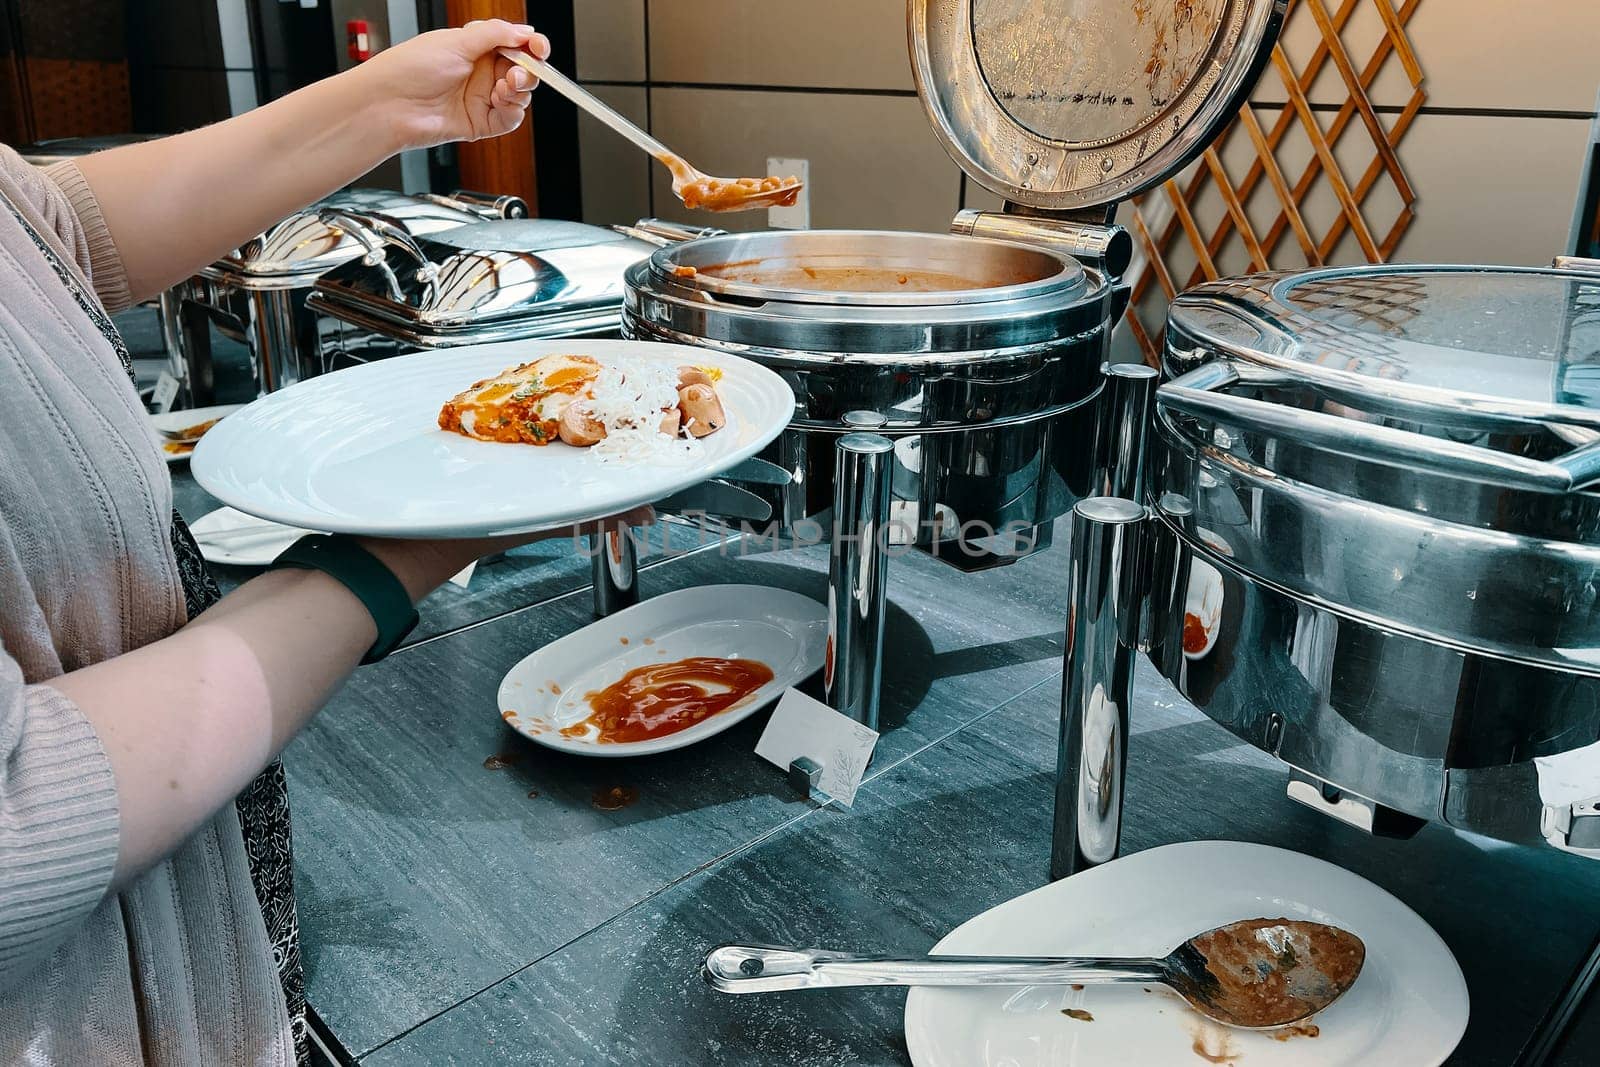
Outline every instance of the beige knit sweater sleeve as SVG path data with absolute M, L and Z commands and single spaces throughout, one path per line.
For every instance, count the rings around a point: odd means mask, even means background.
M 74 933 L 108 891 L 117 857 L 119 828 L 118 803 L 112 769 L 92 727 L 78 707 L 46 684 L 29 684 L 18 661 L 0 644 L 0 997 L 20 982 Z M 79 168 L 69 162 L 47 172 L 19 169 L 10 195 L 46 240 L 54 239 L 109 306 L 128 304 L 128 286 L 115 246 Z M 12 543 L 10 524 L 22 517 L 3 513 L 10 501 L 0 500 L 0 537 Z M 28 463 L 27 456 L 0 456 L 0 463 Z

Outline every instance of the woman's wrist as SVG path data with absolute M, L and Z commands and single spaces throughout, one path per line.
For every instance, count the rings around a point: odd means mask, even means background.
M 437 115 L 431 116 L 391 86 L 385 84 L 383 66 L 376 57 L 371 61 L 358 65 L 336 76 L 331 83 L 341 88 L 346 106 L 361 117 L 360 126 L 376 139 L 368 144 L 381 153 L 376 162 L 381 162 L 401 152 L 427 144 L 428 123 L 437 124 Z

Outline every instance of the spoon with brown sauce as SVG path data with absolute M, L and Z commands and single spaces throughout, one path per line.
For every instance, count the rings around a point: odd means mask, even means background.
M 745 945 L 723 945 L 707 955 L 702 973 L 708 983 L 722 992 L 743 993 L 848 986 L 937 986 L 1162 983 L 1175 991 L 1200 1013 L 1225 1025 L 1249 1029 L 1272 1029 L 1299 1022 L 1327 1008 L 1353 985 L 1364 964 L 1365 946 L 1358 936 L 1333 926 L 1301 920 L 1255 918 L 1232 923 L 1194 936 L 1163 958 L 929 956 L 903 959 Z
M 523 51 L 502 48 L 500 55 L 519 65 L 667 167 L 673 178 L 672 191 L 688 208 L 720 212 L 752 210 L 794 205 L 804 184 L 796 178 L 719 178 L 701 172 L 649 134 L 545 62 Z

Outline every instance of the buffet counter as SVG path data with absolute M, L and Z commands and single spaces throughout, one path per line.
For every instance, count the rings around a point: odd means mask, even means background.
M 962 574 L 916 552 L 897 562 L 890 590 L 881 738 L 868 779 L 849 812 L 803 800 L 753 750 L 764 715 L 681 751 L 637 760 L 578 759 L 535 747 L 500 721 L 494 697 L 504 671 L 530 651 L 591 621 L 588 564 L 563 543 L 545 543 L 483 568 L 467 591 L 450 586 L 425 604 L 417 639 L 379 665 L 362 669 L 287 752 L 309 1000 L 329 1033 L 362 1064 L 906 1064 L 902 990 L 845 989 L 735 998 L 710 991 L 697 972 L 706 949 L 733 940 L 890 952 L 923 951 L 965 919 L 1044 882 L 1049 861 L 1067 561 L 1065 551 L 1045 552 L 983 575 Z M 1286 800 L 1283 767 L 1195 711 L 1141 661 L 1134 703 L 1123 852 L 1216 837 L 1278 845 L 1333 861 L 1388 889 L 1430 922 L 1459 960 L 1472 995 L 1472 1022 L 1451 1064 L 1512 1065 L 1561 996 L 1600 933 L 1600 866 L 1577 857 L 1461 835 L 1432 823 L 1410 842 L 1373 839 Z M 643 596 L 694 585 L 750 581 L 825 596 L 826 547 L 735 555 L 711 550 L 644 559 Z M 179 508 L 192 520 L 213 506 L 182 469 L 174 472 Z M 1586 1063 L 1580 1049 L 1547 1062 Z

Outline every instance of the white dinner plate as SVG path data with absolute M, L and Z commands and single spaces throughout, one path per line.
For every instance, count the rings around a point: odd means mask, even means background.
M 1339 867 L 1295 852 L 1247 843 L 1212 841 L 1168 845 L 1131 855 L 1017 897 L 966 922 L 933 947 L 940 954 L 1164 956 L 1189 936 L 1231 921 L 1256 917 L 1304 919 L 1334 924 L 1361 936 L 1367 951 L 1364 969 L 1346 995 L 1311 1020 L 1320 1033 L 1280 1041 L 1270 1034 L 1226 1028 L 1204 1019 L 1162 986 L 1014 987 L 911 989 L 904 1014 L 907 1044 L 916 1067 L 1094 1067 L 1111 1064 L 1188 1067 L 1205 1063 L 1196 1046 L 1214 1062 L 1249 1067 L 1369 1067 L 1374 1064 L 1439 1065 L 1451 1054 L 1466 1028 L 1469 998 L 1460 968 L 1441 939 L 1417 914 L 1383 889 Z M 1092 1022 L 1064 1016 L 1067 1008 L 1087 1011 Z
M 787 426 L 795 406 L 792 390 L 777 374 L 748 360 L 686 346 L 598 338 L 480 345 L 394 357 L 316 377 L 263 397 L 203 436 L 190 466 L 199 484 L 219 500 L 249 514 L 289 525 L 334 532 L 399 537 L 472 537 L 545 529 L 625 511 L 697 484 L 755 455 Z M 437 428 L 440 407 L 455 394 L 512 366 L 558 353 L 709 366 L 724 372 L 716 387 L 728 417 L 728 425 L 702 440 L 693 458 L 633 464 L 604 463 L 593 452 L 556 442 L 542 447 L 475 440 Z
M 194 449 L 180 452 L 172 452 L 167 448 L 168 440 L 159 431 L 176 432 L 213 419 L 220 419 L 242 409 L 245 405 L 233 404 L 190 409 L 148 415 L 151 425 L 157 430 L 164 458 L 170 467 L 190 460 Z
M 822 667 L 828 628 L 823 605 L 808 597 L 785 590 L 749 585 L 714 585 L 668 592 L 605 618 L 537 650 L 515 665 L 502 680 L 498 698 L 502 718 L 520 733 L 543 746 L 580 755 L 607 757 L 641 756 L 685 747 L 731 728 Z M 700 656 L 752 659 L 767 664 L 775 678 L 738 705 L 673 734 L 640 742 L 602 744 L 588 737 L 564 737 L 559 731 L 591 716 L 586 694 L 604 688 L 639 666 Z
M 313 531 L 282 525 L 250 516 L 229 507 L 221 507 L 195 521 L 190 528 L 203 557 L 209 562 L 224 565 L 265 567 L 297 540 Z

